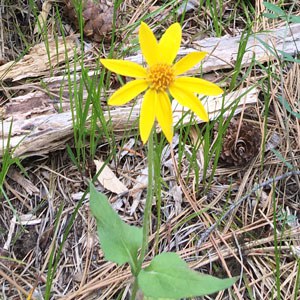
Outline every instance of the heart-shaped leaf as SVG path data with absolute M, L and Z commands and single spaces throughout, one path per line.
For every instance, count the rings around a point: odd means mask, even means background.
M 192 297 L 208 295 L 230 287 L 236 280 L 236 278 L 220 279 L 209 275 L 205 275 L 190 269 L 186 263 L 175 253 L 162 253 L 154 258 L 151 262 L 150 265 L 140 272 L 138 276 L 138 282 L 141 289 L 146 297 L 179 299 L 187 297 Z
M 97 223 L 97 228 L 101 246 L 103 250 L 106 259 L 114 262 L 118 264 L 123 264 L 128 262 L 133 269 L 135 269 L 137 260 L 137 252 L 142 243 L 142 229 L 137 227 L 131 226 L 122 221 L 118 214 L 113 210 L 108 201 L 106 196 L 96 190 L 92 183 L 90 185 L 90 208 L 92 213 L 96 219 Z

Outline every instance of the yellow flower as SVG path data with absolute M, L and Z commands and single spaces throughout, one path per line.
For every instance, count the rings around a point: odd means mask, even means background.
M 208 115 L 202 103 L 195 95 L 195 93 L 210 96 L 214 96 L 223 93 L 223 90 L 216 85 L 208 81 L 198 78 L 179 76 L 184 73 L 197 64 L 205 57 L 206 52 L 192 52 L 173 64 L 173 62 L 179 50 L 181 41 L 181 27 L 179 23 L 172 24 L 166 31 L 158 42 L 148 25 L 142 22 L 139 31 L 139 40 L 142 53 L 149 67 L 145 68 L 133 62 L 123 60 L 107 59 L 100 59 L 101 63 L 109 70 L 124 76 L 134 77 L 136 79 L 126 84 L 114 93 L 108 101 L 108 105 L 122 105 L 128 102 L 134 98 L 139 94 L 146 91 L 141 107 L 139 125 L 141 138 L 144 144 L 147 141 L 155 120 L 157 120 L 164 134 L 169 142 L 172 142 L 173 132 L 173 121 L 171 103 L 168 93 L 182 105 L 190 109 L 200 118 L 205 121 L 209 120 Z

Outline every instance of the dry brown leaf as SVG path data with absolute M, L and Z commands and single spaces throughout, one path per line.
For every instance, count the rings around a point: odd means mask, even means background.
M 183 194 L 183 193 L 180 186 L 176 184 L 176 185 L 171 188 L 170 191 L 169 191 L 173 198 L 175 203 L 175 214 L 176 216 L 180 214 L 182 210 Z
M 119 180 L 110 168 L 106 165 L 103 168 L 104 162 L 98 160 L 94 160 L 94 162 L 96 166 L 96 170 L 97 174 L 102 168 L 102 170 L 97 179 L 105 189 L 117 194 L 123 193 L 128 191 L 127 187 Z
M 280 135 L 278 133 L 274 132 L 271 136 L 267 142 L 265 149 L 265 153 L 266 152 L 270 150 L 275 149 L 280 145 L 281 139 Z
M 148 182 L 148 167 L 145 167 L 145 168 L 141 170 L 141 174 L 136 178 L 136 183 L 133 187 L 131 191 L 130 195 L 133 199 L 133 202 L 130 211 L 130 215 L 132 215 L 135 211 L 139 204 L 141 200 L 141 196 L 144 190 L 147 186 Z

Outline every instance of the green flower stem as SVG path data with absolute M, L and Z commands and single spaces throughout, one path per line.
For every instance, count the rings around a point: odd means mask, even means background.
M 148 152 L 147 156 L 148 162 L 148 177 L 147 194 L 144 212 L 143 227 L 143 236 L 142 245 L 139 258 L 137 264 L 135 279 L 132 291 L 131 300 L 136 300 L 136 295 L 138 288 L 138 282 L 137 277 L 141 270 L 148 246 L 149 227 L 151 214 L 151 209 L 153 197 L 153 177 L 154 152 L 153 135 L 154 127 L 153 127 L 149 136 L 148 143 Z
M 154 168 L 155 188 L 154 186 L 156 201 L 157 221 L 155 239 L 154 246 L 155 256 L 158 252 L 158 247 L 161 222 L 161 204 L 162 200 L 161 195 L 161 172 L 161 149 L 159 149 L 156 145 L 155 152 Z

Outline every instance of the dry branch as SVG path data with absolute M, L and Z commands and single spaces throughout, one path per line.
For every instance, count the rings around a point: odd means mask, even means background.
M 28 119 L 21 119 L 13 122 L 13 131 L 11 135 L 10 146 L 14 150 L 13 155 L 17 157 L 22 156 L 42 155 L 58 149 L 62 149 L 66 147 L 66 143 L 72 136 L 73 131 L 72 114 L 70 111 L 58 114 L 48 114 Z M 132 124 L 138 124 L 137 121 L 139 114 L 139 105 L 132 107 L 127 107 L 112 109 L 110 113 L 106 112 L 105 117 L 107 122 L 111 121 L 115 131 L 123 131 L 127 128 L 132 128 Z M 237 100 L 239 104 L 236 113 L 240 111 L 244 104 L 252 104 L 257 102 L 258 90 L 252 87 L 231 93 L 225 96 L 225 108 L 231 105 Z M 216 117 L 222 106 L 222 96 L 209 101 L 207 106 L 211 119 Z M 4 134 L 4 143 L 0 143 L 0 156 L 3 152 L 3 144 L 5 147 L 9 134 L 10 127 L 12 121 L 4 121 L 2 131 Z M 178 105 L 174 114 L 174 124 L 181 118 L 184 109 L 178 109 Z M 185 124 L 190 121 L 190 116 L 185 116 L 182 122 Z

